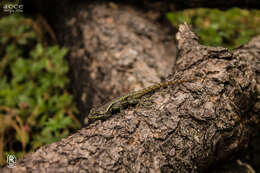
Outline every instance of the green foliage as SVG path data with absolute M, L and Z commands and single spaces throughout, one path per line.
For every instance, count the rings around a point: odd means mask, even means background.
M 217 9 L 190 9 L 178 12 L 171 12 L 166 14 L 167 18 L 168 18 L 176 28 L 180 24 L 186 22 L 192 25 L 195 32 L 200 38 L 202 43 L 206 45 L 217 46 L 222 46 L 226 47 L 231 48 L 237 47 L 247 42 L 255 35 L 260 34 L 260 11 L 255 10 L 249 11 L 236 8 L 231 9 L 226 11 L 221 11 Z
M 39 31 L 35 31 L 36 25 L 31 19 L 21 17 L 20 16 L 11 15 L 0 20 L 0 111 L 0 164 L 4 163 L 5 154 L 15 151 L 14 153 L 19 153 L 20 156 L 40 146 L 57 141 L 68 135 L 70 131 L 81 127 L 74 115 L 76 111 L 72 96 L 64 89 L 69 81 L 66 75 L 68 71 L 68 66 L 64 58 L 67 52 L 66 48 L 60 48 L 57 46 L 44 47 L 41 42 L 37 41 Z

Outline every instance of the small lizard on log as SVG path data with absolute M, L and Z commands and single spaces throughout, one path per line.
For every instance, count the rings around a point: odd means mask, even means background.
M 198 79 L 196 78 L 191 78 L 193 79 L 188 79 L 169 81 L 163 82 L 155 84 L 146 88 L 142 89 L 141 90 L 132 92 L 121 97 L 117 98 L 98 108 L 92 108 L 90 112 L 89 116 L 84 119 L 84 124 L 86 125 L 93 121 L 107 118 L 112 114 L 121 110 L 126 107 L 130 105 L 134 105 L 138 103 L 140 101 L 141 97 L 158 89 L 164 87 L 171 85 L 175 85 L 183 83 L 192 81 Z

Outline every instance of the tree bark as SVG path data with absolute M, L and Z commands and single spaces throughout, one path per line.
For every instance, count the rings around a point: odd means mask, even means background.
M 233 51 L 218 47 L 207 47 L 199 44 L 199 39 L 187 25 L 180 25 L 177 37 L 179 54 L 175 68 L 175 51 L 174 40 L 170 35 L 170 31 L 154 22 L 154 15 L 149 14 L 145 15 L 138 10 L 132 10 L 125 6 L 119 8 L 113 4 L 101 4 L 86 6 L 80 5 L 82 10 L 77 9 L 78 15 L 68 19 L 63 19 L 67 26 L 57 24 L 68 34 L 61 33 L 59 37 L 64 43 L 71 48 L 69 60 L 73 68 L 72 74 L 76 95 L 82 107 L 81 111 L 83 115 L 88 112 L 91 104 L 96 105 L 134 89 L 138 89 L 164 80 L 165 76 L 170 76 L 165 80 L 177 80 L 195 77 L 200 79 L 198 80 L 164 88 L 143 97 L 140 103 L 134 107 L 129 107 L 103 121 L 97 121 L 59 142 L 42 147 L 35 152 L 18 161 L 15 168 L 1 168 L 0 172 L 204 172 L 209 172 L 210 166 L 228 158 L 238 150 L 247 146 L 250 137 L 255 134 L 259 123 L 260 97 L 259 58 L 260 40 L 258 36 L 248 44 Z
M 90 4 L 82 3 L 75 3 L 70 5 L 72 11 L 61 11 L 60 13 L 65 14 L 55 20 L 55 28 L 58 39 L 65 46 L 70 48 L 69 60 L 71 68 L 72 87 L 75 94 L 79 110 L 82 115 L 81 120 L 88 114 L 91 107 L 100 105 L 112 99 L 128 93 L 134 90 L 138 90 L 159 82 L 175 72 L 176 42 L 173 31 L 169 24 L 162 24 L 157 21 L 161 13 L 147 11 L 143 11 L 137 8 L 122 4 L 118 5 L 111 3 L 94 3 Z
M 153 94 L 143 98 L 140 104 L 135 107 L 130 107 L 115 115 L 103 122 L 98 121 L 61 141 L 41 148 L 18 162 L 15 168 L 11 169 L 7 168 L 2 169 L 2 172 L 94 172 L 183 172 L 200 172 L 205 170 L 213 163 L 219 160 L 224 159 L 248 143 L 249 136 L 254 132 L 254 127 L 259 121 L 259 110 L 256 105 L 259 95 L 257 91 L 256 73 L 252 65 L 236 54 L 239 50 L 231 52 L 224 48 L 207 47 L 199 44 L 198 38 L 187 25 L 180 25 L 177 37 L 180 54 L 177 64 L 178 69 L 176 74 L 167 80 L 178 80 L 182 78 L 199 77 L 198 81 L 184 83 L 174 87 L 164 88 Z

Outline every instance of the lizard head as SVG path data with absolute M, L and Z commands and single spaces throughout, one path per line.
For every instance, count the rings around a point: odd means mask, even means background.
M 93 108 L 94 109 L 91 109 L 89 114 L 86 118 L 85 116 L 84 123 L 86 125 L 90 124 L 93 120 L 101 118 L 103 114 L 101 113 L 103 112 L 97 111 L 97 110 Z
M 89 116 L 87 117 L 94 119 L 95 119 L 103 115 L 104 113 L 103 112 L 98 110 L 99 109 L 92 108 L 90 111 Z

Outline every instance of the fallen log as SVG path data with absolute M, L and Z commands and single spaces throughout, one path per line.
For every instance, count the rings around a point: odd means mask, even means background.
M 252 66 L 243 56 L 238 55 L 239 49 L 231 51 L 221 47 L 209 47 L 199 44 L 199 39 L 191 30 L 187 24 L 180 25 L 177 35 L 179 54 L 176 74 L 167 78 L 167 80 L 177 80 L 193 77 L 201 79 L 161 89 L 152 94 L 144 96 L 138 105 L 128 107 L 118 113 L 112 115 L 106 121 L 97 121 L 59 142 L 42 147 L 35 152 L 18 161 L 15 168 L 3 168 L 0 172 L 161 172 L 203 172 L 212 164 L 229 157 L 235 152 L 247 145 L 250 136 L 255 133 L 255 127 L 259 122 L 259 109 L 257 105 L 259 97 L 259 85 L 256 81 L 256 65 Z

